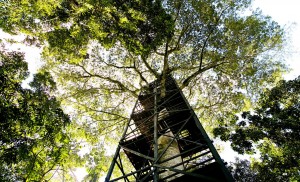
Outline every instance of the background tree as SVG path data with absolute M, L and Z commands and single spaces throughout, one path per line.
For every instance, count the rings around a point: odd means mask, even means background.
M 258 179 L 261 181 L 299 181 L 299 169 L 300 161 L 299 157 L 300 153 L 300 126 L 300 106 L 300 76 L 294 80 L 279 82 L 277 86 L 271 89 L 266 90 L 260 99 L 259 106 L 252 112 L 244 112 L 241 119 L 237 118 L 230 123 L 237 123 L 234 125 L 220 127 L 214 130 L 215 135 L 221 136 L 221 140 L 229 140 L 233 149 L 242 154 L 247 153 L 252 153 L 258 150 L 260 153 L 260 160 L 254 161 L 252 165 L 254 169 L 258 171 Z
M 0 128 L 0 181 L 45 181 L 51 179 L 55 173 L 59 173 L 64 170 L 63 165 L 67 167 L 74 158 L 72 154 L 76 154 L 76 150 L 71 150 L 72 145 L 69 136 L 67 132 L 70 121 L 69 116 L 64 113 L 55 97 L 49 95 L 55 88 L 55 83 L 51 78 L 50 73 L 40 73 L 34 76 L 34 80 L 30 83 L 31 89 L 26 89 L 22 88 L 21 84 L 28 75 L 27 64 L 24 60 L 24 54 L 17 52 L 7 52 L 0 50 L 0 113 L 1 117 Z
M 249 161 L 247 160 L 242 160 L 238 158 L 235 158 L 235 161 L 230 163 L 228 168 L 231 172 L 232 175 L 235 180 L 235 181 L 240 182 L 255 182 L 260 180 L 257 177 L 257 171 L 251 168 L 251 165 Z
M 81 138 L 93 148 L 89 151 L 99 151 L 88 156 L 90 168 L 104 170 L 102 166 L 107 163 L 107 156 L 111 156 L 111 151 L 102 146 L 111 146 L 113 141 L 117 140 L 130 112 L 130 108 L 145 85 L 157 78 L 162 78 L 162 89 L 167 75 L 171 74 L 182 88 L 206 129 L 210 132 L 214 126 L 229 124 L 224 118 L 231 118 L 236 113 L 249 107 L 266 85 L 271 85 L 285 68 L 283 62 L 274 59 L 274 53 L 280 49 L 284 40 L 283 29 L 269 17 L 264 16 L 259 10 L 250 11 L 251 0 L 175 0 L 169 1 L 151 0 L 113 1 L 73 0 L 52 1 L 45 5 L 43 1 L 14 0 L 1 2 L 0 26 L 6 31 L 13 33 L 23 32 L 29 34 L 27 42 L 40 44 L 43 48 L 43 58 L 46 63 L 44 69 L 50 71 L 61 90 L 60 98 L 65 106 L 72 108 L 72 115 L 76 120 L 77 138 Z M 243 13 L 249 10 L 249 14 Z

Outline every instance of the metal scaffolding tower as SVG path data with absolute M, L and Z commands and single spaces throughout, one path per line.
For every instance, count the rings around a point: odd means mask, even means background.
M 232 177 L 201 124 L 196 115 L 173 78 L 170 76 L 166 78 L 165 89 L 165 96 L 161 97 L 161 80 L 157 80 L 149 84 L 148 88 L 141 92 L 126 127 L 122 137 L 117 148 L 106 178 L 106 182 L 121 181 L 155 181 L 153 182 L 162 181 L 182 182 L 193 181 L 234 181 Z

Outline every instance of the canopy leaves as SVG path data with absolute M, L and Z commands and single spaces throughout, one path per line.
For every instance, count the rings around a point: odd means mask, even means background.
M 299 157 L 300 153 L 299 143 L 300 139 L 300 130 L 299 126 L 300 110 L 300 76 L 294 80 L 279 82 L 277 86 L 271 89 L 266 90 L 261 97 L 259 105 L 253 112 L 243 112 L 241 120 L 236 119 L 232 122 L 237 124 L 228 127 L 222 126 L 214 130 L 214 134 L 221 136 L 222 140 L 230 140 L 232 148 L 240 153 L 252 153 L 255 149 L 259 151 L 261 162 L 259 161 L 254 162 L 254 166 L 259 172 L 259 179 L 262 181 L 299 181 L 299 171 L 298 167 L 300 163 Z
M 106 156 L 112 155 L 102 146 L 112 145 L 113 141 L 117 140 L 133 105 L 139 93 L 150 82 L 162 76 L 162 90 L 166 77 L 169 73 L 174 77 L 188 98 L 207 130 L 211 131 L 213 127 L 231 123 L 223 118 L 233 118 L 234 114 L 252 106 L 255 102 L 264 88 L 273 84 L 280 76 L 285 67 L 283 61 L 274 59 L 275 53 L 280 49 L 284 42 L 284 30 L 269 17 L 265 16 L 258 10 L 250 11 L 251 0 L 174 0 L 170 1 L 148 0 L 115 1 L 111 0 L 51 0 L 46 6 L 39 0 L 12 0 L 1 2 L 0 28 L 11 33 L 26 33 L 28 37 L 27 41 L 36 45 L 41 45 L 43 49 L 44 71 L 49 71 L 57 83 L 61 91 L 58 95 L 65 107 L 72 108 L 68 110 L 76 120 L 75 127 L 81 137 L 92 146 L 102 152 L 100 159 L 91 166 L 91 174 L 100 169 L 105 172 L 100 166 L 102 161 L 106 162 Z M 90 156 L 89 161 L 94 161 L 98 156 L 94 154 Z
M 76 0 L 53 0 L 46 4 L 40 0 L 35 1 L 21 0 L 8 1 L 0 2 L 1 7 L 0 24 L 3 29 L 11 33 L 24 32 L 34 36 L 38 35 L 40 41 L 47 41 L 51 48 L 65 51 L 64 53 L 71 57 L 73 56 L 82 59 L 86 56 L 86 49 L 91 40 L 97 40 L 104 46 L 108 48 L 114 45 L 117 40 L 129 50 L 137 54 L 145 56 L 159 45 L 167 38 L 172 36 L 173 28 L 173 22 L 172 17 L 165 12 L 160 1 L 136 0 L 126 1 L 122 0 L 114 1 L 109 1 L 105 0 L 99 1 L 90 0 L 86 1 Z
M 34 80 L 30 83 L 31 89 L 22 88 L 21 84 L 28 75 L 27 64 L 24 60 L 23 54 L 18 52 L 7 52 L 0 50 L 0 113 L 1 117 L 0 128 L 0 181 L 42 181 L 51 179 L 54 173 L 64 164 L 66 160 L 71 161 L 72 155 L 71 147 L 70 138 L 66 131 L 70 121 L 69 116 L 64 113 L 55 97 L 49 95 L 55 88 L 55 83 L 51 78 L 50 73 L 40 73 L 34 76 Z

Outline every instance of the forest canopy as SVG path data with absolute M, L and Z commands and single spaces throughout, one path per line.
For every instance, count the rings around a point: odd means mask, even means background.
M 251 112 L 250 111 L 242 112 L 240 120 L 237 116 L 233 121 L 237 124 L 233 126 L 222 126 L 214 130 L 214 134 L 218 136 L 225 141 L 230 141 L 233 149 L 242 154 L 247 153 L 260 152 L 260 160 L 253 162 L 253 166 L 254 170 L 258 171 L 257 180 L 262 181 L 300 181 L 299 169 L 300 161 L 299 157 L 300 153 L 300 129 L 299 125 L 300 111 L 300 77 L 296 78 L 296 79 L 288 81 L 280 81 L 274 88 L 266 90 L 262 95 L 258 107 Z
M 35 75 L 33 80 L 30 84 L 30 89 L 26 89 L 21 86 L 22 83 L 29 74 L 27 64 L 24 60 L 24 54 L 17 52 L 9 52 L 2 49 L 0 52 L 0 111 L 1 118 L 0 129 L 0 181 L 43 181 L 51 179 L 55 170 L 63 170 L 62 166 L 67 165 L 72 159 L 72 153 L 76 152 L 74 149 L 72 152 L 72 145 L 70 137 L 66 132 L 71 121 L 68 115 L 64 113 L 60 106 L 60 102 L 50 94 L 55 88 L 55 83 L 48 72 L 40 73 Z
M 285 43 L 285 30 L 269 17 L 262 14 L 260 10 L 250 10 L 252 0 L 174 0 L 170 1 L 154 0 L 114 0 L 50 0 L 45 3 L 41 0 L 11 0 L 9 1 L 0 1 L 0 27 L 3 31 L 13 34 L 23 34 L 27 36 L 24 43 L 28 45 L 41 47 L 42 51 L 42 60 L 45 64 L 40 71 L 51 75 L 56 83 L 59 91 L 55 92 L 55 96 L 72 117 L 73 141 L 80 147 L 89 146 L 89 152 L 82 157 L 89 174 L 86 179 L 97 179 L 106 173 L 111 153 L 107 148 L 112 148 L 118 139 L 135 101 L 140 91 L 153 80 L 161 77 L 163 89 L 166 76 L 171 74 L 184 92 L 206 130 L 211 133 L 216 126 L 235 126 L 235 114 L 248 110 L 252 107 L 257 106 L 256 102 L 265 88 L 274 86 L 286 69 L 285 61 L 275 57 Z

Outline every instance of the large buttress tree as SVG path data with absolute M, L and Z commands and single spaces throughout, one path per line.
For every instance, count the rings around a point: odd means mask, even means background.
M 111 154 L 105 146 L 113 139 L 118 137 L 124 123 L 128 117 L 134 101 L 145 85 L 158 78 L 162 78 L 162 89 L 166 75 L 171 74 L 177 81 L 185 93 L 204 125 L 209 131 L 213 126 L 228 124 L 223 118 L 231 118 L 232 114 L 250 106 L 252 99 L 256 99 L 263 87 L 272 83 L 284 68 L 283 63 L 273 59 L 274 55 L 283 44 L 283 29 L 269 17 L 263 15 L 257 10 L 251 12 L 248 8 L 251 4 L 251 0 L 175 0 L 171 1 L 147 0 L 116 1 L 104 0 L 99 1 L 87 0 L 52 0 L 46 5 L 39 0 L 1 1 L 2 11 L 0 26 L 5 30 L 12 33 L 24 32 L 28 34 L 27 42 L 41 44 L 43 48 L 43 58 L 46 63 L 44 69 L 51 71 L 60 87 L 64 92 L 60 95 L 64 104 L 71 107 L 74 115 L 77 119 L 78 130 L 84 131 L 85 141 L 92 141 L 91 155 L 87 156 L 94 171 L 105 171 L 104 166 L 108 166 L 105 155 Z

